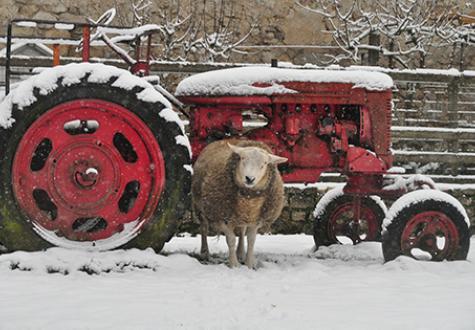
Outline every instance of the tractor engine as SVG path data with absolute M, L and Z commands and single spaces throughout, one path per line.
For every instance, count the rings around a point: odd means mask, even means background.
M 281 169 L 285 182 L 316 182 L 322 172 L 329 171 L 339 172 L 352 176 L 364 177 L 365 182 L 373 180 L 371 185 L 379 187 L 379 176 L 391 167 L 392 159 L 390 148 L 391 90 L 369 90 L 350 83 L 320 83 L 300 82 L 278 82 L 288 92 L 269 95 L 182 95 L 181 100 L 191 105 L 191 132 L 193 153 L 195 158 L 208 143 L 218 139 L 233 137 L 243 137 L 264 142 L 273 148 L 274 152 L 290 160 Z M 252 83 L 252 88 L 264 90 L 275 87 L 272 83 L 257 82 Z

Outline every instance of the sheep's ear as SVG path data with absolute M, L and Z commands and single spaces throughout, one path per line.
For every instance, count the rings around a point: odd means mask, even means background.
M 233 145 L 229 143 L 227 143 L 228 147 L 233 151 L 231 152 L 238 154 L 239 156 L 242 152 L 242 150 L 243 148 Z
M 287 158 L 278 156 L 277 155 L 269 154 L 270 163 L 275 164 L 279 164 L 287 162 L 288 160 Z

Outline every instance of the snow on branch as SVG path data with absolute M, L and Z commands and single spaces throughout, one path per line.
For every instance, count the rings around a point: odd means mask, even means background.
M 154 44 L 153 57 L 158 60 L 179 61 L 191 60 L 202 61 L 227 60 L 232 52 L 238 52 L 237 46 L 241 45 L 250 35 L 254 28 L 253 24 L 249 22 L 249 28 L 243 31 L 243 13 L 236 12 L 235 1 L 219 0 L 212 1 L 202 0 L 172 0 L 167 5 L 149 0 L 130 0 L 130 7 L 126 13 L 119 13 L 120 23 L 126 25 L 141 26 L 152 23 L 159 28 L 153 39 Z M 127 40 L 128 36 L 117 36 L 106 41 L 111 42 Z M 122 9 L 116 0 L 117 10 Z
M 256 25 L 249 22 L 249 27 L 245 33 L 240 37 L 243 13 L 236 12 L 235 1 L 218 0 L 209 2 L 206 0 L 202 0 L 200 11 L 192 17 L 192 21 L 189 27 L 189 34 L 187 39 L 184 43 L 183 51 L 186 58 L 190 56 L 207 61 L 226 60 L 232 52 L 240 52 L 236 48 L 248 39 Z
M 436 48 L 451 46 L 459 44 L 473 44 L 475 40 L 475 34 L 473 28 L 459 24 L 461 6 L 458 1 L 448 0 L 443 1 L 435 0 L 400 0 L 386 1 L 382 0 L 368 1 L 354 0 L 347 2 L 336 0 L 301 0 L 296 3 L 306 9 L 323 17 L 327 28 L 330 32 L 334 42 L 340 49 L 339 54 L 325 54 L 326 60 L 325 64 L 338 63 L 345 61 L 359 64 L 364 61 L 373 62 L 368 64 L 377 64 L 380 57 L 387 58 L 391 67 L 398 63 L 401 67 L 424 66 L 425 57 Z

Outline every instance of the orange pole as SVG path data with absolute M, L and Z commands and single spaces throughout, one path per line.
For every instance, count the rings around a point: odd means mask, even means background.
M 84 26 L 83 27 L 83 37 L 82 54 L 82 58 L 83 62 L 88 62 L 90 57 L 90 27 L 86 25 Z
M 53 44 L 53 66 L 57 66 L 60 65 L 60 49 L 59 44 Z

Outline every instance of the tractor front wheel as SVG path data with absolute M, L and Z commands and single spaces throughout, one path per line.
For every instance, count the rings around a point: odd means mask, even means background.
M 314 240 L 317 248 L 320 246 L 327 246 L 333 244 L 356 244 L 362 241 L 379 241 L 381 237 L 380 233 L 382 222 L 385 216 L 386 208 L 382 200 L 376 196 L 366 196 L 356 197 L 344 194 L 343 188 L 335 188 L 325 194 L 317 204 L 314 213 Z M 357 211 L 355 203 L 359 203 L 359 209 Z M 356 215 L 359 211 L 359 217 Z
M 382 240 L 383 253 L 385 261 L 390 261 L 402 255 L 422 260 L 440 261 L 445 260 L 463 260 L 467 257 L 470 241 L 470 234 L 467 215 L 462 205 L 453 197 L 443 192 L 435 190 L 419 190 L 407 194 L 398 199 L 392 206 L 388 212 L 388 217 L 385 221 Z

